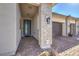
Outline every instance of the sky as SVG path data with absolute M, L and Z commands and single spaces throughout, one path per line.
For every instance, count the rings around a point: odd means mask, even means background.
M 60 3 L 56 4 L 53 8 L 52 6 L 52 12 L 54 12 L 68 16 L 69 15 L 73 17 L 79 18 L 79 3 Z

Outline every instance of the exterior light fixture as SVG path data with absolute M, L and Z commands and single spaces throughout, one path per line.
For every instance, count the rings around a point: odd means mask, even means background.
M 50 24 L 50 17 L 48 17 L 50 16 L 46 17 L 46 20 L 47 24 Z

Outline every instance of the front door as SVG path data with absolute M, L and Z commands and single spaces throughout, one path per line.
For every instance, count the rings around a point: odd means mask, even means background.
M 31 20 L 24 20 L 24 36 L 31 36 Z

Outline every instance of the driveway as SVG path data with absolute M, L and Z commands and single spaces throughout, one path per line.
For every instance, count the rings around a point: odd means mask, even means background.
M 66 50 L 75 46 L 79 45 L 79 41 L 78 36 L 76 37 L 66 37 L 61 36 L 53 38 L 52 50 L 53 49 L 54 49 L 60 53 L 65 51 Z

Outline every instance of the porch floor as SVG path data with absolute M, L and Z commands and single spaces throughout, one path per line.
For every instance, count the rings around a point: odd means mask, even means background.
M 20 42 L 19 46 L 16 53 L 16 56 L 34 56 L 38 55 L 43 51 L 40 47 L 38 43 L 38 40 L 37 40 L 32 37 L 24 37 Z

